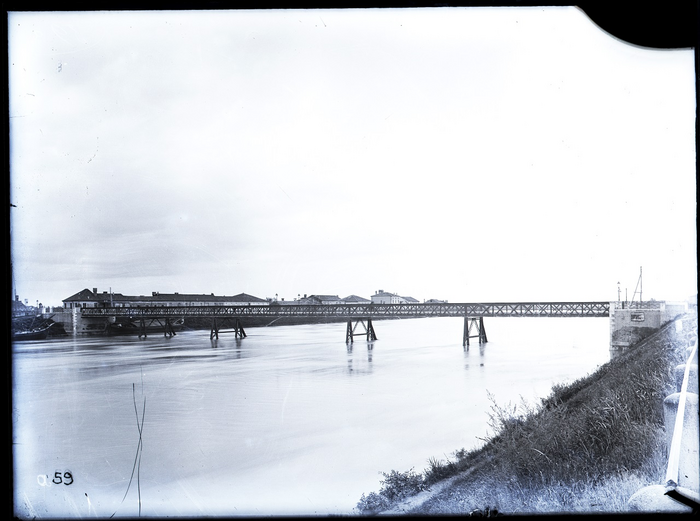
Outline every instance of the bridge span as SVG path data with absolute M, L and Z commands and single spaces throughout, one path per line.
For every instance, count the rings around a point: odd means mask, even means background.
M 155 324 L 162 326 L 165 335 L 175 335 L 171 320 L 179 320 L 189 317 L 211 318 L 211 338 L 218 338 L 219 331 L 227 322 L 237 337 L 244 338 L 246 334 L 242 325 L 248 317 L 302 317 L 347 320 L 346 342 L 350 344 L 355 336 L 365 336 L 368 341 L 377 339 L 371 319 L 394 318 L 444 317 L 464 317 L 463 346 L 469 346 L 469 338 L 478 338 L 480 343 L 487 342 L 483 321 L 483 317 L 610 317 L 610 302 L 542 302 L 502 303 L 418 303 L 388 304 L 342 304 L 320 305 L 281 304 L 238 306 L 175 306 L 82 308 L 81 317 L 111 319 L 122 318 L 139 324 L 139 336 L 145 335 L 146 328 Z M 356 332 L 361 325 L 363 330 Z

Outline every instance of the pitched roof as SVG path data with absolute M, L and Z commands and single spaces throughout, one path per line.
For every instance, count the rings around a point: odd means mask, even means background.
M 94 294 L 87 288 L 63 300 L 63 302 L 82 301 L 94 299 Z
M 317 299 L 321 301 L 330 300 L 341 300 L 339 296 L 337 295 L 311 295 L 307 298 L 313 298 Z
M 260 298 L 244 293 L 240 293 L 240 294 L 230 297 L 230 300 L 238 302 L 268 302 L 264 299 Z
M 121 302 L 142 301 L 160 302 L 164 301 L 177 302 L 187 301 L 194 302 L 239 302 L 262 303 L 266 302 L 265 300 L 254 296 L 243 293 L 232 296 L 221 296 L 198 294 L 162 293 L 157 293 L 147 296 L 126 296 L 120 293 L 95 293 L 87 289 L 85 289 L 63 300 L 63 302 L 93 302 L 116 301 Z
M 157 293 L 151 296 L 141 297 L 133 297 L 133 299 L 156 301 L 166 301 L 179 302 L 183 301 L 200 302 L 267 302 L 263 299 L 243 293 L 232 296 L 219 296 L 211 294 L 197 294 L 167 293 Z
M 345 302 L 352 302 L 363 303 L 370 302 L 370 300 L 356 295 L 351 295 L 342 299 Z
M 63 302 L 86 301 L 102 302 L 106 300 L 119 301 L 131 300 L 134 297 L 125 296 L 120 293 L 108 293 L 110 292 L 95 293 L 87 288 L 63 300 Z

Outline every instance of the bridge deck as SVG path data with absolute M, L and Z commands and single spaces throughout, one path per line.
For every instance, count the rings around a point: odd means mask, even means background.
M 276 317 L 291 316 L 320 317 L 346 319 L 405 317 L 591 317 L 608 317 L 610 313 L 610 302 L 530 302 L 528 303 L 452 303 L 372 304 L 295 305 L 209 306 L 136 307 L 82 308 L 81 313 L 83 317 L 128 317 L 132 318 L 181 317 Z

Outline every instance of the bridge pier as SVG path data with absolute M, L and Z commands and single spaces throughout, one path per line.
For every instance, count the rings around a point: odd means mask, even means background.
M 484 326 L 483 317 L 469 317 L 465 316 L 464 319 L 463 342 L 463 347 L 469 347 L 470 343 L 469 338 L 479 338 L 479 344 L 487 343 L 487 338 Z M 471 334 L 473 327 L 476 331 L 476 335 Z
M 172 325 L 170 322 L 170 318 L 166 316 L 165 320 L 164 331 L 164 337 L 171 337 L 176 335 L 176 334 Z
M 360 320 L 356 321 L 355 326 L 352 325 L 352 320 L 348 320 L 347 324 L 346 333 L 346 344 L 352 343 L 355 336 L 365 335 L 367 341 L 373 341 L 377 339 L 375 332 L 373 327 L 371 318 L 367 318 L 367 323 L 365 326 L 364 320 Z M 362 324 L 364 331 L 356 333 L 355 334 L 355 330 L 359 324 Z
M 138 337 L 140 340 L 143 336 L 143 338 L 147 338 L 147 334 L 146 330 L 145 319 L 141 317 L 139 325 L 139 333 Z
M 240 318 L 235 318 L 233 329 L 236 338 L 246 338 L 247 336 L 240 322 Z M 210 339 L 219 338 L 220 326 L 217 322 L 216 317 L 212 317 L 212 324 L 210 332 Z
M 645 302 L 636 301 L 632 302 L 610 302 L 610 348 L 611 358 L 613 358 L 636 344 L 659 329 L 666 323 L 674 319 L 678 316 L 688 312 L 688 304 L 684 302 L 649 301 Z
M 238 338 L 242 338 L 240 339 L 247 337 L 247 336 L 241 324 L 239 319 L 237 317 L 234 327 L 235 337 Z

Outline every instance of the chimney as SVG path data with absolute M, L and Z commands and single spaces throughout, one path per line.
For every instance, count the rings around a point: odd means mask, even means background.
M 92 292 L 95 294 L 97 294 L 97 288 L 93 288 Z

